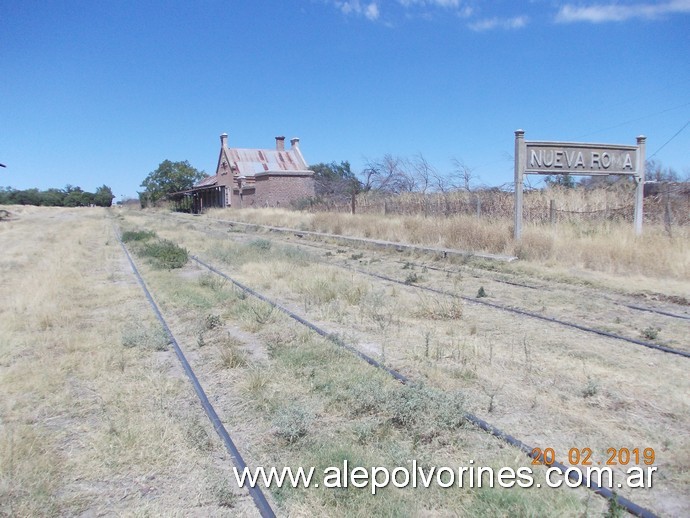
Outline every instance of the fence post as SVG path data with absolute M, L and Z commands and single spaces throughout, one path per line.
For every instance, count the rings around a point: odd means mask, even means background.
M 352 192 L 351 197 L 351 214 L 354 215 L 356 211 L 356 196 L 355 192 Z
M 665 229 L 670 237 L 672 237 L 672 217 L 670 195 L 670 182 L 666 182 L 664 196 L 665 200 L 664 217 L 664 221 Z
M 478 219 L 481 218 L 481 199 L 478 195 L 476 198 L 476 216 Z
M 549 204 L 549 208 L 550 222 L 553 226 L 556 222 L 556 203 L 554 199 L 551 199 Z

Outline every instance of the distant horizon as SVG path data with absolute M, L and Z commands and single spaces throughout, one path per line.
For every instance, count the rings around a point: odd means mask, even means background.
M 309 164 L 349 161 L 355 173 L 387 154 L 409 159 L 420 154 L 440 173 L 452 171 L 452 159 L 462 160 L 477 178 L 477 185 L 498 186 L 512 182 L 514 130 L 523 129 L 527 140 L 635 145 L 637 135 L 647 136 L 647 155 L 684 177 L 690 176 L 690 62 L 687 57 L 690 28 L 690 0 L 585 2 L 535 0 L 527 3 L 453 0 L 308 0 L 297 2 L 206 3 L 194 6 L 182 1 L 45 4 L 30 0 L 8 4 L 0 22 L 0 59 L 7 73 L 0 88 L 0 164 L 0 184 L 22 190 L 60 188 L 70 183 L 91 192 L 101 185 L 111 186 L 117 200 L 137 196 L 142 180 L 164 160 L 185 161 L 210 175 L 215 173 L 220 133 L 228 133 L 230 147 L 271 149 L 276 135 L 299 137 L 303 155 Z

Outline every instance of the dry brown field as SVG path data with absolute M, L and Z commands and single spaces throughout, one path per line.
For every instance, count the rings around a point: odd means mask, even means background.
M 609 448 L 654 452 L 655 473 L 652 488 L 616 488 L 617 493 L 661 516 L 686 516 L 690 510 L 690 399 L 689 358 L 491 307 L 476 300 L 524 310 L 690 354 L 690 237 L 682 227 L 669 236 L 662 226 L 648 226 L 638 238 L 624 224 L 527 226 L 521 246 L 509 240 L 509 223 L 465 217 L 446 218 L 304 213 L 271 210 L 215 211 L 199 216 L 121 209 L 58 209 L 11 207 L 12 219 L 0 222 L 1 278 L 0 357 L 0 515 L 256 516 L 251 497 L 234 482 L 231 459 L 203 412 L 128 263 L 117 237 L 123 232 L 142 232 L 176 244 L 219 270 L 323 328 L 351 346 L 416 382 L 406 387 L 191 260 L 182 268 L 158 268 L 137 253 L 137 242 L 126 243 L 150 291 L 229 433 L 250 466 L 330 467 L 348 460 L 352 466 L 442 466 L 531 467 L 539 482 L 547 469 L 532 462 L 523 452 L 465 422 L 463 414 L 476 415 L 533 447 L 554 449 L 558 461 L 567 463 L 568 451 L 590 449 L 593 462 L 606 462 Z M 542 487 L 386 488 L 371 496 L 369 489 L 273 488 L 265 492 L 278 516 L 617 516 L 622 511 L 587 489 Z M 424 253 L 405 253 L 244 227 L 231 220 L 354 236 L 519 256 L 511 263 L 470 257 L 450 259 Z M 611 466 L 618 483 L 631 463 Z

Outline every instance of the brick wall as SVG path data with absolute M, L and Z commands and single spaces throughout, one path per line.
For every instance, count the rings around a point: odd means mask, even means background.
M 315 196 L 313 175 L 291 175 L 281 174 L 279 175 L 258 175 L 256 178 L 256 194 L 255 205 L 258 207 L 289 207 L 292 202 L 302 199 Z
M 264 207 L 289 207 L 292 202 L 315 196 L 313 175 L 309 174 L 259 174 L 244 187 L 241 203 L 238 189 L 236 182 L 232 191 L 232 198 L 231 203 L 233 208 Z

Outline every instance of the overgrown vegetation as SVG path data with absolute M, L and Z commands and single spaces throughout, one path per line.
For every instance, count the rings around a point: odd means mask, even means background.
M 181 268 L 188 262 L 188 254 L 187 250 L 168 240 L 161 240 L 151 243 L 150 241 L 140 248 L 140 255 L 148 259 L 154 267 L 165 269 Z
M 122 332 L 122 344 L 126 347 L 141 347 L 157 351 L 163 351 L 167 349 L 169 344 L 169 340 L 164 330 L 159 326 L 145 326 L 137 322 L 126 325 Z
M 130 242 L 145 241 L 156 237 L 156 233 L 154 231 L 144 230 L 139 231 L 124 231 L 121 237 L 122 241 L 126 243 Z
M 171 269 L 182 268 L 188 261 L 188 251 L 170 240 L 160 239 L 156 239 L 156 232 L 148 230 L 136 230 L 134 231 L 123 231 L 122 236 L 122 242 L 133 244 L 133 251 L 139 256 L 147 259 L 154 268 L 165 269 Z
M 690 225 L 677 226 L 670 235 L 663 225 L 645 223 L 643 236 L 636 236 L 630 222 L 617 220 L 560 222 L 553 224 L 524 221 L 522 242 L 515 243 L 512 236 L 512 217 L 481 217 L 452 213 L 446 217 L 426 217 L 422 215 L 385 215 L 380 211 L 355 215 L 333 212 L 306 213 L 276 209 L 247 209 L 212 212 L 214 218 L 236 219 L 252 223 L 283 226 L 297 229 L 400 242 L 516 256 L 525 261 L 545 265 L 558 265 L 615 274 L 641 274 L 648 276 L 682 279 L 690 277 L 690 257 L 686 245 L 690 240 Z M 548 207 L 548 194 L 534 194 L 541 197 L 536 203 Z M 563 207 L 577 206 L 577 200 L 573 200 Z
M 358 360 L 215 276 L 193 267 L 184 272 L 150 272 L 153 289 L 183 337 L 221 415 L 238 432 L 257 464 L 323 467 L 342 464 L 374 466 L 406 466 L 413 458 L 422 466 L 463 465 L 471 458 L 479 465 L 525 465 L 529 462 L 517 451 L 464 424 L 464 412 L 473 412 L 529 443 L 533 427 L 520 416 L 539 414 L 546 439 L 558 451 L 568 451 L 574 432 L 594 448 L 641 438 L 661 452 L 658 438 L 668 429 L 683 430 L 687 419 L 678 412 L 673 418 L 661 416 L 659 408 L 682 408 L 683 376 L 674 376 L 675 389 L 661 388 L 658 371 L 681 373 L 676 363 L 659 356 L 652 367 L 645 359 L 649 352 L 610 344 L 603 338 L 584 339 L 579 333 L 494 312 L 459 299 L 420 293 L 414 286 L 393 285 L 317 262 L 324 253 L 311 255 L 274 237 L 207 232 L 201 233 L 156 214 L 136 212 L 124 216 L 190 249 L 239 280 L 336 333 L 342 340 L 421 383 L 413 387 L 404 387 Z M 594 515 L 603 513 L 605 505 L 596 495 L 587 500 L 582 491 L 448 490 L 441 491 L 383 490 L 372 499 L 365 491 L 342 488 L 336 490 L 283 488 L 270 493 L 281 514 L 296 514 L 322 508 L 334 515 L 411 515 L 442 510 L 460 515 L 483 512 L 489 515 Z M 490 263 L 479 273 L 472 262 L 444 266 L 462 270 L 462 276 L 414 266 L 410 257 L 371 251 L 360 268 L 402 279 L 416 271 L 428 287 L 444 288 L 471 298 L 480 286 L 499 302 L 544 309 L 555 316 L 578 307 L 577 318 L 596 318 L 605 303 L 558 287 L 542 276 L 537 283 L 545 289 L 527 291 L 492 281 L 512 278 L 512 270 Z M 655 398 L 656 404 L 639 406 L 637 417 L 645 428 L 626 428 L 630 407 L 641 395 Z M 680 495 L 680 462 L 666 468 L 670 475 L 658 485 Z M 360 250 L 341 245 L 327 261 L 348 266 Z M 654 316 L 640 315 L 634 334 L 656 322 Z M 664 324 L 664 338 L 678 341 L 678 326 Z M 657 492 L 634 494 L 633 499 L 646 506 Z M 572 369 L 573 358 L 594 358 L 582 369 Z M 624 392 L 617 389 L 633 376 L 637 381 Z M 203 337 L 204 348 L 193 348 L 199 337 Z M 468 280 L 481 273 L 481 282 Z M 683 448 L 683 438 L 672 445 Z M 619 362 L 622 353 L 631 361 Z M 606 290 L 608 298 L 619 295 Z
M 219 451 L 214 432 L 185 377 L 172 374 L 174 354 L 156 351 L 168 344 L 124 258 L 105 211 L 20 207 L 12 211 L 19 216 L 0 231 L 2 281 L 7 311 L 0 313 L 0 516 L 67 516 L 109 514 L 136 516 L 186 516 L 200 513 L 216 516 L 228 513 L 225 506 L 241 499 L 234 498 L 229 465 L 218 464 L 209 451 Z M 211 479 L 217 480 L 224 493 L 211 491 Z M 13 309 L 15 305 L 31 317 L 27 318 Z
M 78 207 L 94 205 L 104 207 L 110 207 L 115 196 L 112 192 L 111 188 L 105 185 L 98 187 L 94 193 L 88 192 L 83 190 L 77 186 L 68 185 L 62 189 L 52 188 L 45 190 L 40 190 L 36 188 L 21 190 L 13 189 L 12 187 L 0 188 L 0 205 L 29 205 L 59 207 Z

